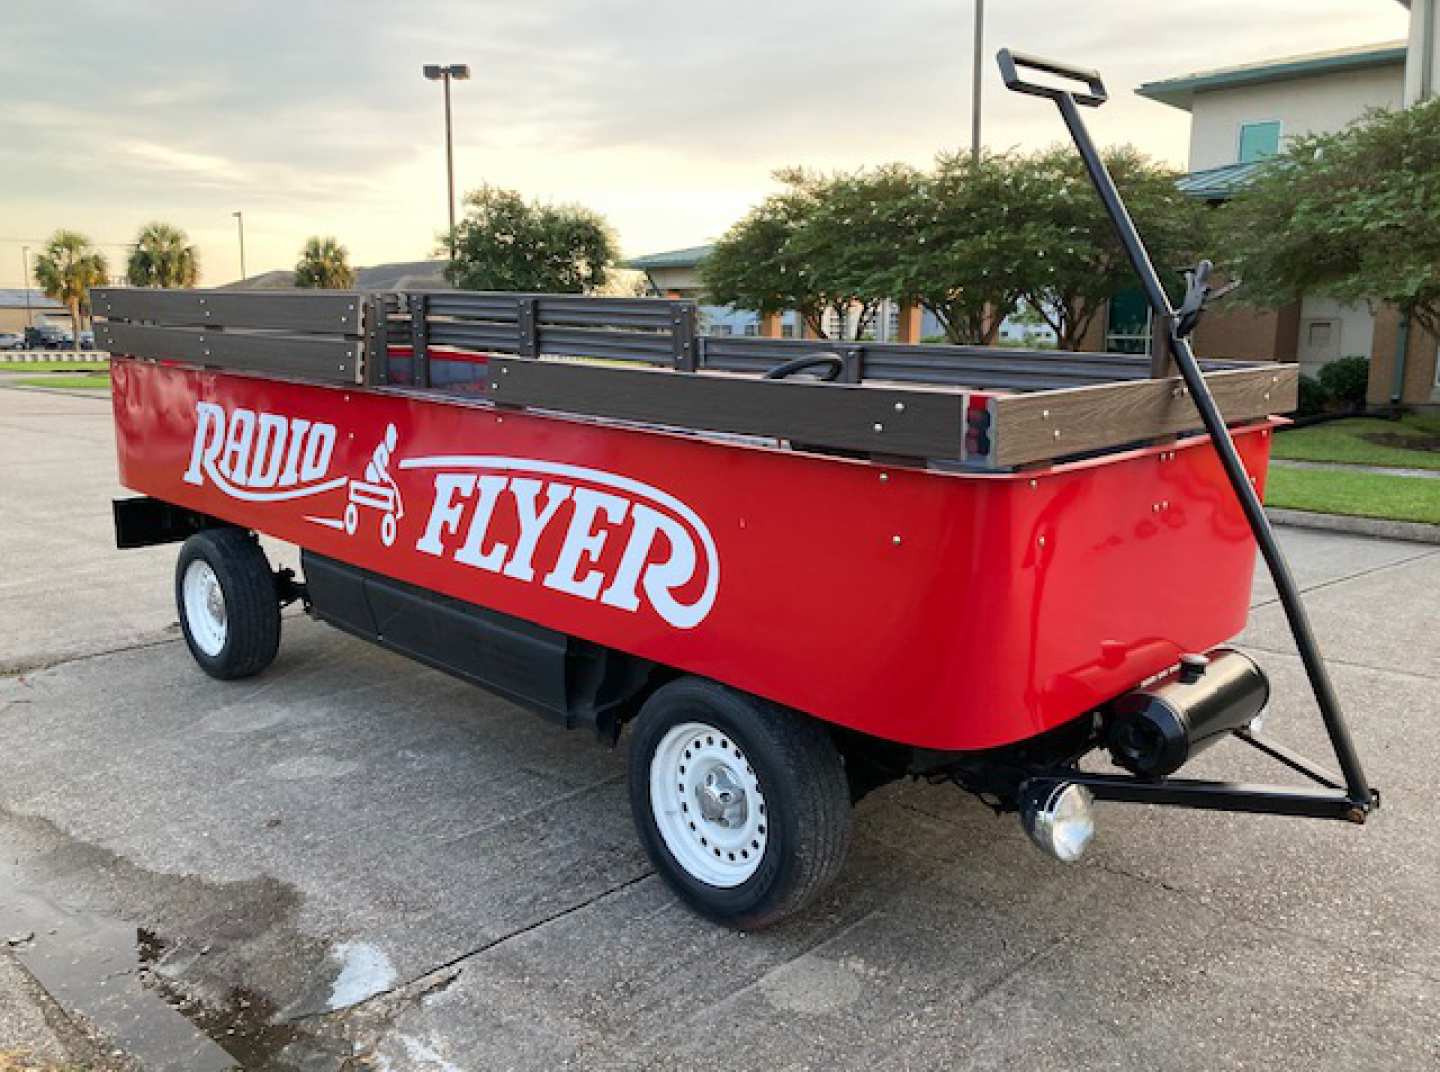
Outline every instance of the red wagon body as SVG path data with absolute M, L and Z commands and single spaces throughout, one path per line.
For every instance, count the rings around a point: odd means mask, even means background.
M 295 543 L 325 556 L 738 687 L 869 735 L 932 749 L 981 749 L 1027 739 L 1087 712 L 1191 651 L 1205 651 L 1241 630 L 1248 603 L 1255 547 L 1209 441 L 1201 437 L 1022 472 L 981 474 L 893 466 L 543 414 L 504 412 L 487 403 L 304 384 L 119 360 L 113 370 L 121 482 L 138 492 Z M 399 503 L 375 500 L 366 472 L 389 427 L 395 429 L 389 467 Z M 1259 421 L 1236 431 L 1237 444 L 1256 479 L 1264 477 L 1271 426 Z M 396 517 L 397 536 L 387 545 L 385 517 Z
M 1296 368 L 1196 358 L 1187 339 L 1211 294 L 1208 260 L 1189 273 L 1185 301 L 1175 309 L 1077 112 L 1106 100 L 1099 74 L 1002 50 L 997 60 L 1009 88 L 1056 101 L 1166 340 L 1147 357 L 854 341 L 701 338 L 693 302 L 474 292 L 94 291 L 98 342 L 111 352 L 120 479 L 142 496 L 114 504 L 119 546 L 181 541 L 175 591 L 183 636 L 197 664 L 220 680 L 259 674 L 276 657 L 283 604 L 298 599 L 320 619 L 616 742 L 629 726 L 629 798 L 639 837 L 659 874 L 699 912 L 741 927 L 772 923 L 805 904 L 839 873 L 848 843 L 850 804 L 905 775 L 950 780 L 1000 810 L 1016 810 L 1034 842 L 1062 862 L 1077 859 L 1093 835 L 1095 799 L 1363 821 L 1379 800 L 1362 773 L 1302 605 L 1260 501 L 1275 417 L 1295 405 Z M 1266 557 L 1342 772 L 1337 776 L 1258 734 L 1270 684 L 1253 659 L 1219 646 L 1245 623 L 1257 547 Z M 1173 776 L 1196 754 L 1227 738 L 1253 746 L 1318 787 L 1257 786 Z M 299 544 L 303 577 L 270 568 L 256 532 Z M 1084 91 L 1026 80 L 1024 68 L 1086 85 Z M 1101 753 L 1124 773 L 1093 769 Z

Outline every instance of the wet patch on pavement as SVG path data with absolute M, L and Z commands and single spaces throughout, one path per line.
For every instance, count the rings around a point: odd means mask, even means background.
M 47 822 L 0 809 L 0 938 L 41 987 L 71 1016 L 81 1020 L 151 1072 L 226 1072 L 233 1068 L 286 1070 L 335 1069 L 355 1054 L 341 1023 L 294 1015 L 342 992 L 356 994 L 375 978 L 373 957 L 359 956 L 358 975 L 341 949 L 334 951 L 289 927 L 301 899 L 295 891 L 268 879 L 212 884 L 190 876 L 166 876 L 144 871 L 105 850 L 73 840 Z

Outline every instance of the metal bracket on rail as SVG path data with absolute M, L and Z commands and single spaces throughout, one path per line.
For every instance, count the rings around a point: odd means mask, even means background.
M 1209 277 L 1214 265 L 1207 259 L 1202 259 L 1194 269 L 1186 270 L 1185 275 L 1187 287 L 1185 297 L 1176 313 L 1172 332 L 1174 336 L 1184 338 L 1189 336 L 1198 324 L 1201 317 L 1212 302 L 1220 300 L 1238 288 L 1243 281 L 1236 279 L 1215 290 L 1209 283 Z

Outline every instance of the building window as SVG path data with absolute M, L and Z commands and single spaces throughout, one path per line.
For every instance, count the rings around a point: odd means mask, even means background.
M 793 338 L 796 334 L 796 326 L 792 323 L 784 323 L 782 326 L 782 337 L 787 338 Z
M 710 335 L 718 337 L 727 337 L 733 335 L 733 327 L 728 324 L 715 324 L 710 331 Z
M 1240 124 L 1238 159 L 1240 163 L 1254 162 L 1275 156 L 1279 151 L 1281 125 L 1278 120 Z
M 1106 350 L 1113 353 L 1144 354 L 1149 352 L 1151 341 L 1151 311 L 1145 293 L 1138 288 L 1128 288 L 1110 299 L 1107 319 Z
M 758 335 L 758 325 L 752 321 L 745 324 L 743 330 L 744 335 L 748 337 L 754 337 Z

